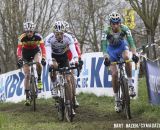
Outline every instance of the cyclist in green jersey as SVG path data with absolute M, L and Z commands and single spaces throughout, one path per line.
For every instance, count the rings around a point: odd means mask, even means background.
M 117 61 L 121 58 L 122 58 L 125 60 L 129 60 L 129 46 L 132 53 L 133 54 L 132 59 L 135 63 L 137 63 L 139 59 L 136 53 L 136 48 L 131 32 L 128 27 L 122 24 L 121 23 L 121 18 L 120 14 L 116 12 L 112 12 L 109 16 L 109 18 L 110 26 L 104 28 L 104 31 L 101 42 L 101 48 L 104 54 L 105 61 L 104 62 L 105 65 L 108 66 L 110 65 L 110 67 L 112 75 L 112 83 L 115 99 L 115 111 L 117 111 L 117 112 L 121 110 L 120 105 L 120 100 L 118 97 L 118 72 L 117 67 L 116 65 L 112 65 L 109 63 Z M 128 79 L 129 91 L 130 96 L 132 97 L 136 96 L 136 95 L 133 82 L 134 82 L 132 78 L 132 64 L 130 63 L 126 63 L 125 67 Z

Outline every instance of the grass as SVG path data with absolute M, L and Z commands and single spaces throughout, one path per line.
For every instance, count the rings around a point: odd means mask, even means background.
M 47 99 L 42 99 L 38 100 L 38 108 L 36 112 L 32 112 L 29 107 L 24 106 L 23 102 L 16 104 L 10 103 L 6 103 L 0 104 L 0 130 L 112 130 L 115 123 L 123 123 L 124 125 L 127 123 L 160 123 L 160 106 L 153 106 L 148 103 L 148 99 L 146 86 L 144 77 L 139 82 L 139 95 L 138 99 L 131 101 L 132 116 L 133 118 L 129 121 L 125 119 L 124 115 L 122 113 L 118 114 L 114 112 L 114 101 L 112 97 L 107 97 L 105 96 L 101 97 L 97 97 L 92 94 L 86 94 L 82 93 L 78 96 L 78 100 L 81 106 L 76 110 L 76 115 L 73 122 L 69 123 L 65 121 L 62 122 L 58 121 L 56 109 L 54 105 L 54 101 L 51 99 L 45 100 Z M 130 130 L 129 128 L 126 130 Z M 142 128 L 139 130 L 143 130 Z

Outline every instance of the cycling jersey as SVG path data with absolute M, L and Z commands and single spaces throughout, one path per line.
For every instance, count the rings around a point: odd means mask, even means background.
M 105 54 L 108 45 L 110 44 L 108 40 L 106 39 L 107 35 L 112 35 L 114 39 L 115 38 L 119 39 L 117 38 L 127 39 L 127 41 L 129 44 L 131 48 L 135 48 L 135 44 L 133 38 L 131 34 L 131 32 L 127 26 L 122 24 L 121 24 L 118 32 L 116 33 L 113 32 L 111 26 L 107 27 L 104 28 L 104 30 L 101 41 L 101 49 Z
M 74 43 L 78 56 L 78 58 L 81 58 L 81 53 L 79 45 L 80 44 L 76 42 Z M 70 50 L 68 50 L 67 53 L 69 61 L 73 60 L 72 59 L 72 54 Z
M 17 53 L 18 58 L 22 58 L 22 51 L 23 49 L 28 50 L 28 53 L 33 50 L 34 50 L 38 47 L 40 47 L 42 52 L 42 57 L 46 57 L 46 51 L 44 46 L 44 42 L 41 35 L 37 33 L 34 33 L 34 34 L 31 38 L 26 35 L 26 33 L 24 33 L 19 37 L 18 41 L 19 40 L 18 42 Z
M 78 55 L 75 48 L 74 41 L 74 40 L 71 35 L 70 35 L 66 33 L 63 34 L 63 37 L 61 41 L 57 41 L 57 40 L 54 33 L 52 33 L 46 37 L 45 40 L 45 44 L 47 52 L 47 58 L 49 62 L 49 64 L 52 64 L 52 52 L 55 55 L 62 55 L 68 51 L 68 49 L 70 49 L 72 53 L 74 59 L 75 56 L 76 57 L 78 58 Z

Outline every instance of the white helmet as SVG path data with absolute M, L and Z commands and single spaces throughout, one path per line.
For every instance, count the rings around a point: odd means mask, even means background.
M 120 14 L 116 12 L 111 12 L 113 13 L 109 14 L 109 18 L 110 22 L 114 23 L 118 23 L 116 22 L 120 23 L 121 22 L 121 18 Z
M 54 32 L 64 32 L 65 30 L 65 26 L 63 22 L 61 21 L 56 21 L 54 25 Z
M 23 23 L 24 32 L 25 31 L 35 31 L 35 24 L 31 21 L 29 22 L 27 22 Z
M 69 29 L 69 23 L 65 21 L 63 21 L 65 27 L 65 31 L 68 31 Z

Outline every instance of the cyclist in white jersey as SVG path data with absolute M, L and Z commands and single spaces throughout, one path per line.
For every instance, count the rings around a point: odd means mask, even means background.
M 71 63 L 72 61 L 72 64 L 78 63 L 78 55 L 76 49 L 75 50 L 74 40 L 70 34 L 65 33 L 65 26 L 62 21 L 57 21 L 56 23 L 55 21 L 54 29 L 53 33 L 49 34 L 45 39 L 46 53 L 48 62 L 51 68 L 64 67 L 69 67 L 69 61 L 67 55 L 68 48 L 71 52 L 73 57 Z M 58 97 L 58 93 L 56 87 L 55 87 L 57 83 L 56 77 L 56 73 L 55 73 L 51 75 L 50 74 L 51 80 L 51 93 L 53 98 L 54 98 Z M 67 77 L 67 81 L 70 81 L 70 76 L 68 73 Z M 71 86 L 73 85 L 68 85 Z
M 80 71 L 82 68 L 83 62 L 81 58 L 81 53 L 80 44 L 74 34 L 70 31 L 69 30 L 69 23 L 65 21 L 63 21 L 63 22 L 65 26 L 65 32 L 71 35 L 74 40 L 75 47 L 78 55 L 79 61 L 79 65 L 80 69 L 79 67 Z M 75 107 L 79 107 L 79 102 L 77 100 L 76 95 L 76 91 L 77 81 L 75 78 L 75 86 L 74 84 L 75 88 L 73 89 L 74 91 L 75 105 Z M 67 53 L 69 61 L 69 62 L 72 61 L 72 54 L 70 50 L 69 49 Z M 78 72 L 77 73 L 77 69 L 73 69 L 75 70 L 72 70 L 73 76 L 76 77 Z

